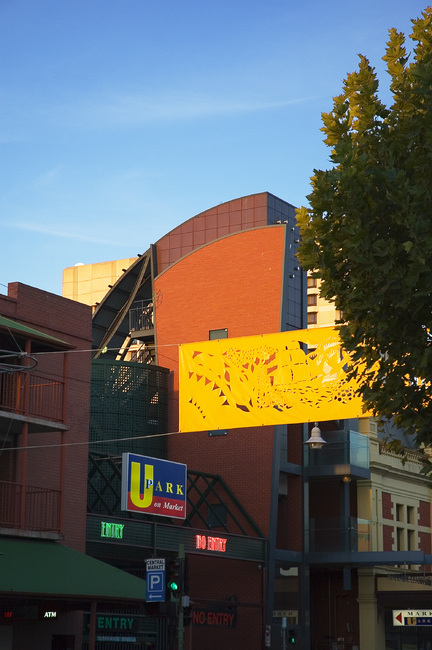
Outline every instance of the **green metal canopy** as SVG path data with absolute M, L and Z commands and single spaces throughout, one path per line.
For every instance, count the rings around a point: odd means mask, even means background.
M 145 601 L 146 593 L 146 582 L 119 569 L 56 542 L 22 539 L 11 539 L 2 537 L 0 541 L 0 597 L 11 596 L 40 597 L 58 597 L 74 599 L 124 601 Z
M 42 342 L 51 347 L 62 349 L 68 349 L 74 347 L 70 344 L 40 331 L 17 322 L 6 317 L 0 315 L 0 328 L 5 329 L 14 333 L 37 339 L 38 341 Z

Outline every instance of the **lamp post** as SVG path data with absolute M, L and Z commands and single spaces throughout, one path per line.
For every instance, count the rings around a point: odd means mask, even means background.
M 311 449 L 321 449 L 326 442 L 321 435 L 321 431 L 318 426 L 318 422 L 315 422 L 315 426 L 312 428 L 310 437 L 305 443 Z
M 308 470 L 309 464 L 309 458 L 308 454 L 303 454 L 302 483 L 303 481 L 303 549 L 302 580 L 304 587 L 302 591 L 303 595 L 303 599 L 302 606 L 304 614 L 304 647 L 307 648 L 311 647 L 311 624 L 310 609 L 311 605 L 310 582 L 310 569 L 308 557 L 310 550 L 310 532 L 309 528 L 310 524 L 309 499 L 309 474 Z M 308 425 L 303 423 L 303 435 L 304 445 L 311 450 L 320 449 L 327 443 L 322 437 L 317 421 L 310 433 L 309 439 L 306 439 L 308 435 Z

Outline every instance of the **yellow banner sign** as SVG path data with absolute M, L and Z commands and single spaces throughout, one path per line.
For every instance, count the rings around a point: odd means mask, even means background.
M 180 346 L 179 390 L 180 422 L 180 432 L 225 429 L 353 418 L 366 415 L 362 410 L 362 400 L 356 394 L 357 384 L 348 380 L 344 368 L 349 358 L 342 349 L 337 331 L 331 327 L 186 344 Z

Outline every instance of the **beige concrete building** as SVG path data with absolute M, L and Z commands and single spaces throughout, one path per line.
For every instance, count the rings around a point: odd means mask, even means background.
M 109 290 L 115 283 L 125 270 L 129 268 L 136 258 L 126 258 L 126 259 L 90 264 L 78 264 L 72 267 L 66 268 L 63 272 L 63 283 L 62 293 L 63 297 L 67 298 L 89 305 L 93 307 L 104 298 Z

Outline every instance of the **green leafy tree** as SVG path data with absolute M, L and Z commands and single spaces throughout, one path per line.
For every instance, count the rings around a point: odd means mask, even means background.
M 310 207 L 297 210 L 302 239 L 298 254 L 301 264 L 321 279 L 321 294 L 344 313 L 340 331 L 343 346 L 353 355 L 352 373 L 362 380 L 361 392 L 366 407 L 382 418 L 391 418 L 407 433 L 416 435 L 417 444 L 432 444 L 432 45 L 432 8 L 427 8 L 418 19 L 412 21 L 413 51 L 407 55 L 405 36 L 391 28 L 384 59 L 391 79 L 392 105 L 386 107 L 378 97 L 378 79 L 367 58 L 361 55 L 357 71 L 347 76 L 341 94 L 334 98 L 333 111 L 322 115 L 326 143 L 331 149 L 332 168 L 324 171 L 315 170 L 311 182 Z

